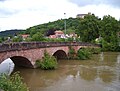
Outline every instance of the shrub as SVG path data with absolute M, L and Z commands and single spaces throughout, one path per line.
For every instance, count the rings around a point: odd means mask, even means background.
M 92 53 L 93 54 L 99 54 L 101 52 L 101 48 L 90 48 L 90 50 Z
M 29 91 L 25 83 L 22 82 L 22 79 L 19 75 L 17 71 L 16 73 L 15 73 L 9 77 L 7 76 L 9 75 L 2 74 L 0 77 L 0 89 L 2 89 L 4 91 Z
M 75 59 L 76 58 L 76 54 L 74 49 L 70 46 L 69 49 L 69 54 L 68 52 L 69 59 Z
M 13 40 L 11 41 L 16 42 L 22 42 L 22 37 L 18 36 L 15 37 L 11 39 Z
M 79 49 L 77 53 L 78 60 L 79 59 L 83 59 L 81 60 L 89 59 L 90 59 L 90 58 L 92 55 L 91 51 L 89 50 L 91 49 L 85 48 L 81 49 Z
M 38 60 L 36 61 L 36 65 L 42 69 L 48 70 L 49 69 L 53 69 L 57 68 L 57 61 L 55 57 L 54 56 L 50 56 L 45 50 L 44 55 L 44 56 L 42 60 Z

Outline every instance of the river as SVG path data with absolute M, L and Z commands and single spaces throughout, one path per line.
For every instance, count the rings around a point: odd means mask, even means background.
M 94 55 L 91 60 L 59 60 L 58 63 L 58 68 L 55 70 L 49 70 L 31 69 L 21 68 L 17 68 L 14 70 L 20 71 L 20 75 L 22 76 L 24 81 L 27 85 L 29 87 L 30 91 L 120 91 L 120 53 L 112 52 L 105 52 L 98 55 Z

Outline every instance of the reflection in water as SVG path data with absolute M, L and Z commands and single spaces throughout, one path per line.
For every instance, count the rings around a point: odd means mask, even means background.
M 117 57 L 117 63 L 119 63 L 120 65 L 120 53 Z
M 102 51 L 100 54 L 100 59 L 98 60 L 103 61 L 104 61 L 104 53 Z
M 100 74 L 99 75 L 99 76 L 103 82 L 108 83 L 112 82 L 114 79 L 115 75 L 112 71 L 108 70 L 101 70 Z
M 96 79 L 97 75 L 97 69 L 93 68 L 89 68 L 81 67 L 80 70 L 80 77 L 85 80 L 90 81 L 92 81 Z
M 32 69 L 28 69 L 20 68 L 15 70 L 19 70 L 21 72 L 21 76 L 23 77 L 25 82 L 26 82 L 30 89 L 30 91 L 120 91 L 120 63 L 118 62 L 119 58 L 119 57 L 118 53 L 101 53 L 103 54 L 92 56 L 94 57 L 90 60 L 79 61 L 77 60 L 60 60 L 58 69 L 49 71 L 48 70 Z M 105 58 L 102 58 L 103 57 Z

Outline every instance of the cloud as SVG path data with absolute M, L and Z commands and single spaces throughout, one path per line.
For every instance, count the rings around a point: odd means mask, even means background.
M 82 7 L 83 6 L 92 5 L 96 5 L 103 4 L 110 5 L 114 7 L 119 7 L 120 9 L 120 0 L 68 0 L 71 2 L 77 4 L 77 5 Z
M 0 7 L 0 18 L 3 17 L 7 17 L 17 13 L 19 11 L 7 9 L 3 8 L 1 9 Z
M 64 13 L 66 13 L 66 18 L 71 17 L 76 17 L 76 15 L 82 13 L 86 13 L 90 12 L 93 13 L 98 16 L 101 17 L 104 15 L 108 15 L 109 14 L 117 18 L 118 19 L 120 18 L 120 14 L 117 12 L 120 12 L 120 9 L 118 8 L 111 7 L 110 5 L 101 4 L 104 2 L 107 4 L 108 2 L 108 0 L 105 1 L 101 0 L 87 0 L 87 2 L 82 0 L 78 1 L 80 0 L 0 0 L 0 31 L 12 29 L 25 29 L 33 26 L 36 25 L 49 22 L 50 21 L 54 21 L 63 18 L 65 18 Z M 119 5 L 119 0 L 113 1 L 109 0 L 115 5 L 117 5 L 117 2 Z
M 0 2 L 3 2 L 7 0 L 5 0 L 0 0 Z
M 96 1 L 94 0 L 94 3 L 93 0 L 86 0 L 88 1 L 82 0 L 68 0 L 71 1 L 73 3 L 77 4 L 79 6 L 83 6 L 95 4 L 99 4 L 101 2 L 98 0 Z
M 120 0 L 69 0 L 69 2 L 76 4 L 79 8 L 78 12 L 79 14 L 86 13 L 90 12 L 95 14 L 97 16 L 101 18 L 105 15 L 110 15 L 114 17 L 118 20 L 120 20 L 120 13 L 117 12 L 120 12 Z
M 74 4 L 69 2 L 66 0 L 7 0 L 4 2 L 0 2 L 0 22 L 1 20 L 0 25 L 1 29 L 0 31 L 2 30 L 20 28 L 26 29 L 26 28 L 36 25 L 49 22 L 50 21 L 54 21 L 59 19 L 64 18 L 64 13 L 66 13 L 66 17 L 70 17 L 71 15 L 71 17 L 76 15 L 77 14 L 72 12 L 76 12 L 77 5 Z
M 19 11 L 11 7 L 11 3 L 8 3 L 12 0 L 7 1 L 9 0 L 2 0 L 0 3 L 0 17 L 6 17 L 10 15 L 12 15 L 18 12 Z M 3 3 L 3 1 L 4 1 L 4 2 Z

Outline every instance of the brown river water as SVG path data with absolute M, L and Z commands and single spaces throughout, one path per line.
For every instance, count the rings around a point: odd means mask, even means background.
M 96 55 L 93 56 L 92 59 L 88 60 L 59 60 L 58 63 L 58 68 L 55 70 L 47 70 L 33 69 L 21 68 L 17 68 L 14 70 L 20 71 L 20 75 L 22 76 L 24 81 L 27 85 L 29 87 L 30 91 L 120 91 L 120 53 L 112 52 L 106 52 Z

